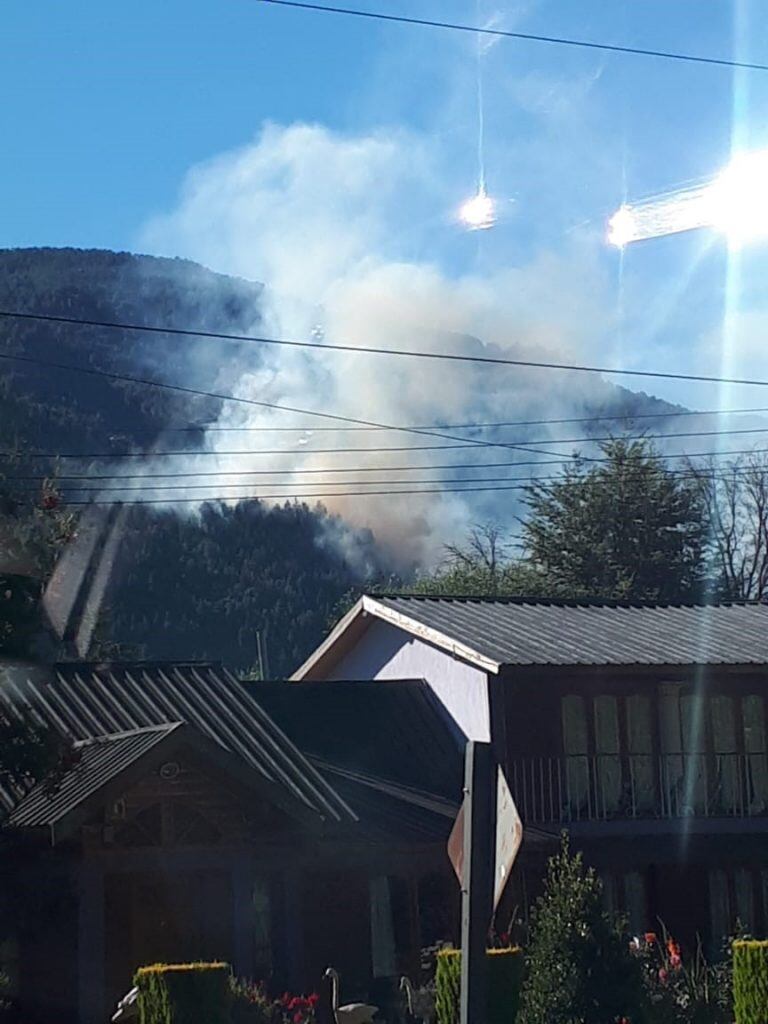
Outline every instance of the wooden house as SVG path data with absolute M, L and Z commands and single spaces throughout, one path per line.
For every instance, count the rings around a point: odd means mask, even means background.
M 240 976 L 266 981 L 277 991 L 316 991 L 326 965 L 340 970 L 344 997 L 386 1000 L 394 976 L 418 971 L 420 945 L 431 937 L 455 938 L 458 895 L 444 848 L 462 793 L 462 736 L 424 683 L 391 682 L 365 703 L 348 699 L 347 685 L 324 687 L 320 703 L 312 685 L 243 684 L 216 664 L 68 664 L 49 670 L 6 665 L 0 681 L 0 700 L 7 714 L 23 707 L 73 743 L 62 772 L 31 789 L 5 784 L 0 791 L 7 818 L 0 836 L 4 923 L 12 922 L 1 952 L 26 1020 L 101 1024 L 130 987 L 136 966 L 159 960 L 225 959 Z M 439 773 L 429 768 L 432 756 L 439 760 Z
M 768 605 L 733 604 L 668 607 L 637 604 L 400 596 L 365 596 L 294 675 L 295 680 L 367 679 L 378 683 L 396 675 L 424 679 L 468 738 L 492 741 L 507 774 L 525 824 L 556 833 L 565 827 L 603 877 L 607 901 L 625 914 L 636 932 L 658 928 L 659 919 L 680 938 L 692 941 L 697 933 L 715 947 L 738 920 L 755 935 L 768 932 Z M 528 896 L 537 886 L 536 870 L 521 879 Z

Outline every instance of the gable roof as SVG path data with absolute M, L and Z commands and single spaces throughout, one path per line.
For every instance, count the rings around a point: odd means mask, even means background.
M 430 687 L 423 680 L 387 680 L 356 682 L 258 682 L 247 684 L 252 695 L 298 747 L 308 755 L 321 770 L 327 765 L 357 776 L 387 780 L 400 786 L 425 792 L 459 803 L 462 791 L 465 737 Z
M 233 675 L 218 665 L 193 663 L 115 664 L 67 663 L 48 670 L 18 667 L 6 668 L 0 676 L 0 702 L 10 708 L 25 706 L 61 734 L 78 741 L 183 722 L 195 727 L 202 736 L 242 759 L 250 767 L 322 818 L 332 822 L 357 821 L 355 813 L 322 774 L 303 755 Z
M 202 734 L 194 727 L 182 722 L 170 722 L 163 725 L 100 736 L 73 744 L 73 762 L 59 775 L 34 786 L 12 805 L 7 823 L 16 828 L 50 828 L 53 841 L 85 821 L 95 805 L 102 805 L 138 781 L 144 775 L 181 752 L 204 758 L 207 767 L 225 780 L 228 791 L 237 790 L 269 800 L 288 814 L 301 820 L 318 821 L 314 813 L 279 785 L 267 779 L 243 760 Z
M 633 603 L 481 598 L 447 598 L 423 596 L 381 595 L 363 597 L 292 677 L 296 680 L 321 678 L 351 648 L 373 618 L 382 620 L 491 673 L 498 673 L 503 666 L 565 665 L 768 665 L 768 606 L 758 603 L 706 604 L 673 606 Z
M 44 782 L 36 785 L 11 809 L 7 823 L 15 827 L 36 827 L 53 826 L 127 769 L 143 759 L 145 755 L 183 725 L 178 722 L 101 737 L 74 744 L 75 761 L 53 788 Z

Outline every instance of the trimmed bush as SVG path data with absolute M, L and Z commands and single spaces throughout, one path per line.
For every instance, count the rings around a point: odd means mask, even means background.
M 518 1009 L 520 992 L 522 985 L 524 966 L 522 951 L 516 947 L 504 949 L 492 949 L 487 951 L 487 1018 L 488 1024 L 514 1024 Z M 438 1024 L 459 1024 L 460 1007 L 461 955 L 460 950 L 443 950 L 438 954 L 435 979 L 436 989 L 436 1008 Z
M 768 1019 L 768 941 L 738 940 L 733 943 L 733 988 L 734 1010 L 736 1024 L 765 1024 Z
M 137 998 L 140 1024 L 228 1024 L 230 1017 L 230 968 L 226 963 L 208 963 L 172 964 L 157 964 L 140 968 L 135 975 L 134 983 L 138 990 Z

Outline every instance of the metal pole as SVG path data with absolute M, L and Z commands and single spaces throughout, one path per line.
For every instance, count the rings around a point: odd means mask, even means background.
M 490 743 L 469 741 L 466 748 L 465 767 L 465 803 L 462 905 L 462 952 L 460 1024 L 485 1024 L 487 1004 L 486 957 L 487 938 L 493 911 L 493 865 L 495 853 L 495 824 L 496 802 L 495 764 Z

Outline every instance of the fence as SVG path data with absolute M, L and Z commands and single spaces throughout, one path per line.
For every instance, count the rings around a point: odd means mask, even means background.
M 641 754 L 627 755 L 612 754 L 553 758 L 542 757 L 517 760 L 512 763 L 511 784 L 518 808 L 526 824 L 604 820 L 619 818 L 754 817 L 768 815 L 768 753 L 707 754 L 703 753 L 673 753 L 660 755 Z

